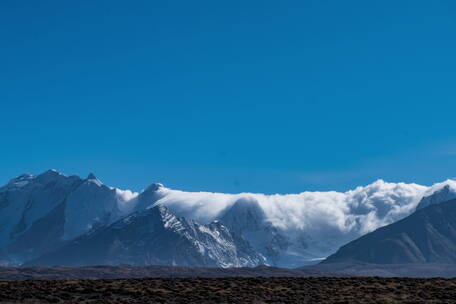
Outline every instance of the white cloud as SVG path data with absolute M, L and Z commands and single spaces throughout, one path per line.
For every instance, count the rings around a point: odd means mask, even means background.
M 456 193 L 456 181 L 450 180 L 429 187 L 416 184 L 396 183 L 389 183 L 382 180 L 378 180 L 372 184 L 345 192 L 303 192 L 298 194 L 270 195 L 248 193 L 230 194 L 203 192 L 187 192 L 163 188 L 159 189 L 161 199 L 155 203 L 166 205 L 174 214 L 204 223 L 208 223 L 221 217 L 234 203 L 240 199 L 256 200 L 264 212 L 269 222 L 276 227 L 291 241 L 291 245 L 284 254 L 282 265 L 288 266 L 289 257 L 298 255 L 302 258 L 297 265 L 303 261 L 324 257 L 334 252 L 342 245 L 358 237 L 385 225 L 392 223 L 405 217 L 412 213 L 423 196 L 429 195 L 448 184 Z M 308 244 L 303 247 L 302 242 Z
M 364 187 L 360 187 L 346 192 L 304 192 L 299 194 L 273 195 L 255 194 L 251 193 L 229 194 L 202 192 L 185 192 L 164 188 L 160 190 L 163 197 L 158 203 L 166 205 L 176 214 L 197 220 L 206 223 L 218 218 L 240 198 L 252 198 L 256 200 L 265 212 L 270 222 L 275 226 L 283 229 L 314 230 L 334 228 L 344 232 L 358 230 L 363 233 L 370 231 L 378 227 L 392 222 L 409 214 L 429 188 L 421 185 L 400 183 L 389 183 L 379 180 L 374 183 Z

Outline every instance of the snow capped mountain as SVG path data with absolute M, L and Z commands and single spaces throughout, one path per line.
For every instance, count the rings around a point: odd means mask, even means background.
M 76 177 L 66 177 L 52 170 L 50 170 L 36 177 L 28 174 L 21 175 L 17 178 L 13 179 L 5 186 L 0 189 L 0 244 L 3 245 L 29 228 L 33 222 L 47 214 L 51 210 L 61 203 L 69 193 L 79 185 L 80 179 Z
M 118 190 L 106 186 L 91 173 L 86 179 L 82 181 L 78 188 L 71 192 L 66 199 L 65 218 L 65 223 L 63 239 L 68 240 L 80 235 L 96 226 L 103 226 L 111 223 L 125 215 L 130 208 L 121 205 L 128 205 L 129 202 L 123 201 L 124 197 L 118 195 Z
M 231 267 L 254 266 L 265 263 L 265 259 L 253 250 L 247 242 L 233 234 L 219 222 L 213 222 L 207 225 L 200 225 L 194 221 L 176 217 L 167 211 L 166 207 L 162 206 L 155 207 L 136 212 L 106 227 L 85 234 L 57 250 L 28 263 L 28 265 L 115 265 L 119 264 L 142 265 L 170 265 Z
M 379 180 L 369 185 L 344 192 L 303 192 L 298 194 L 270 195 L 248 193 L 230 194 L 203 192 L 187 192 L 169 189 L 158 183 L 152 184 L 140 193 L 108 187 L 91 173 L 85 180 L 75 176 L 66 176 L 53 169 L 37 176 L 26 174 L 19 176 L 0 189 L 0 256 L 5 264 L 18 264 L 58 249 L 65 243 L 110 226 L 130 214 L 139 214 L 156 206 L 166 206 L 169 214 L 177 217 L 181 223 L 192 223 L 204 230 L 219 224 L 224 228 L 217 229 L 218 233 L 226 229 L 227 236 L 221 239 L 237 238 L 242 239 L 259 255 L 266 257 L 268 264 L 289 267 L 293 267 L 316 262 L 335 252 L 339 247 L 369 232 L 402 219 L 423 206 L 440 202 L 452 198 L 456 191 L 456 181 L 451 180 L 428 187 L 415 184 L 389 183 Z M 217 265 L 243 265 L 234 259 L 223 261 L 223 256 L 206 248 L 224 248 L 221 244 L 211 245 L 204 243 L 201 247 L 212 255 L 222 257 Z M 208 239 L 200 234 L 193 239 Z M 186 224 L 188 231 L 197 231 L 191 227 Z M 255 258 L 245 264 L 259 260 Z M 242 242 L 236 241 L 237 247 Z
M 2 257 L 10 263 L 16 264 L 37 256 L 53 248 L 57 247 L 65 240 L 71 239 L 97 226 L 109 224 L 124 215 L 122 211 L 126 209 L 123 205 L 127 204 L 125 196 L 115 189 L 110 188 L 104 185 L 91 174 L 87 179 L 82 179 L 76 176 L 66 176 L 54 170 L 50 170 L 37 176 L 26 174 L 12 180 L 5 186 L 0 188 L 0 245 Z
M 157 201 L 164 197 L 164 193 L 163 190 L 165 189 L 163 185 L 159 183 L 154 183 L 150 185 L 135 197 L 131 202 L 132 208 L 135 210 L 143 210 L 154 205 Z

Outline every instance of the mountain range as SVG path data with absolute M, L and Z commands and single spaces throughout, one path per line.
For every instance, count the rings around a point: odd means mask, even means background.
M 335 261 L 336 251 L 342 246 L 353 241 L 358 242 L 365 237 L 378 232 L 378 228 L 408 220 L 407 215 L 416 216 L 442 202 L 456 197 L 456 182 L 451 180 L 428 187 L 415 184 L 389 183 L 379 180 L 372 184 L 345 192 L 303 192 L 298 194 L 272 195 L 246 193 L 230 194 L 203 192 L 188 192 L 170 189 L 158 183 L 154 183 L 139 193 L 105 186 L 93 173 L 83 179 L 75 175 L 67 176 L 52 169 L 38 175 L 24 174 L 12 180 L 0 189 L 0 261 L 2 265 L 84 265 L 105 264 L 206 266 L 225 267 L 249 267 L 265 264 L 283 267 L 296 267 L 319 262 L 330 256 L 325 262 Z M 362 246 L 372 247 L 373 242 Z
M 231 267 L 254 266 L 266 263 L 264 257 L 259 254 L 244 240 L 217 221 L 207 225 L 200 225 L 194 221 L 176 217 L 167 211 L 166 207 L 159 205 L 151 208 L 136 212 L 112 224 L 85 234 L 67 243 L 58 249 L 26 263 L 26 265 L 69 265 L 73 266 L 96 265 L 114 265 L 125 264 L 141 266 L 150 265 L 208 266 Z

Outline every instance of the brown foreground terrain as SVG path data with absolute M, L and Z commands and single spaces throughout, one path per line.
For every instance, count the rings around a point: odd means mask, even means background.
M 321 277 L 298 278 L 286 277 L 265 278 L 261 277 L 240 277 L 236 278 L 171 278 L 125 279 L 74 280 L 41 280 L 7 281 L 0 282 L 0 303 L 187 303 L 340 303 L 456 303 L 456 279 L 442 279 L 438 278 L 430 279 L 406 278 L 353 277 L 349 278 Z
M 297 270 L 265 266 L 233 268 L 190 267 L 170 266 L 135 266 L 121 265 L 119 266 L 91 266 L 73 267 L 51 266 L 15 267 L 0 267 L 0 280 L 62 280 L 85 279 L 117 279 L 140 278 L 180 278 L 203 277 L 207 278 L 226 277 L 291 277 L 314 276 L 338 276 L 326 271 L 322 272 L 317 269 Z
M 365 277 L 379 276 L 384 277 L 405 277 L 428 278 L 437 277 L 456 278 L 456 264 L 395 264 L 383 265 L 377 264 L 341 263 L 339 264 L 322 264 L 302 267 L 294 269 L 279 268 L 267 266 L 231 268 L 192 267 L 170 266 L 131 266 L 127 265 L 111 266 L 87 266 L 75 267 L 53 266 L 13 267 L 0 267 L 0 280 L 10 281 L 15 280 L 65 280 L 88 279 L 113 279 L 144 278 L 193 278 L 198 277 L 211 278 L 234 277 L 350 277 L 354 276 Z

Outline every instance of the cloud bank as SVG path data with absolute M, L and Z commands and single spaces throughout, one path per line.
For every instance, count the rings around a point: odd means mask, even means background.
M 205 223 L 219 218 L 238 200 L 242 198 L 253 199 L 257 201 L 266 214 L 269 221 L 275 226 L 285 230 L 291 229 L 306 230 L 318 230 L 322 228 L 331 228 L 347 232 L 356 230 L 361 233 L 365 233 L 404 217 L 412 212 L 421 198 L 428 193 L 442 187 L 445 184 L 452 183 L 456 190 L 456 182 L 449 181 L 429 187 L 416 184 L 394 183 L 387 183 L 381 179 L 369 185 L 345 192 L 303 192 L 298 194 L 270 195 L 248 193 L 234 194 L 228 194 L 204 192 L 187 192 L 163 188 L 159 190 L 163 196 L 157 203 L 165 205 L 177 214 Z
M 162 198 L 155 203 L 165 205 L 177 215 L 196 220 L 205 223 L 221 218 L 238 199 L 248 199 L 257 201 L 267 217 L 267 221 L 291 238 L 304 240 L 313 249 L 306 249 L 310 255 L 320 256 L 332 253 L 340 246 L 360 236 L 401 219 L 412 213 L 423 196 L 428 196 L 447 185 L 456 193 L 456 181 L 450 180 L 428 187 L 416 184 L 396 183 L 390 183 L 379 180 L 369 185 L 358 187 L 352 190 L 344 192 L 303 192 L 298 194 L 272 195 L 256 194 L 252 193 L 230 194 L 203 192 L 187 192 L 163 188 L 159 190 Z M 302 253 L 304 249 L 295 249 Z

